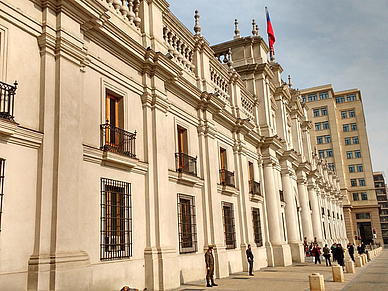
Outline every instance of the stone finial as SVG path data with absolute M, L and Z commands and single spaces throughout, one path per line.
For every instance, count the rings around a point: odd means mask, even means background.
M 259 27 L 256 23 L 256 34 L 257 32 L 256 36 L 259 36 Z
M 199 19 L 200 17 L 198 13 L 198 10 L 195 11 L 195 17 L 194 15 L 195 20 L 195 24 L 194 29 L 196 35 L 201 35 L 201 27 L 199 23 Z
M 228 57 L 227 65 L 228 65 L 231 69 L 233 64 L 232 57 L 232 52 L 231 48 L 229 48 L 227 53 Z
M 234 39 L 236 39 L 241 37 L 240 35 L 240 31 L 238 27 L 238 22 L 236 18 L 234 23 L 235 27 L 234 33 L 235 33 Z
M 275 61 L 274 52 L 273 47 L 271 47 L 270 50 L 270 61 L 273 62 Z
M 292 76 L 288 75 L 288 87 L 291 88 L 292 88 L 291 77 Z
M 252 21 L 253 30 L 252 28 L 252 35 L 255 36 L 258 34 L 258 31 L 256 31 L 256 24 L 254 18 Z

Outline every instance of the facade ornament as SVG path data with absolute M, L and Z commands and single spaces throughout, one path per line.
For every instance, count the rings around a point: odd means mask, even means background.
M 234 33 L 235 33 L 234 39 L 241 38 L 240 33 L 240 31 L 238 27 L 238 22 L 236 18 L 234 23 L 235 27 Z
M 195 24 L 194 28 L 195 34 L 196 35 L 200 36 L 201 35 L 200 31 L 201 33 L 201 27 L 199 23 L 199 19 L 200 17 L 198 13 L 198 10 L 195 11 L 195 17 L 194 15 L 195 20 Z
M 259 27 L 257 26 L 256 25 L 254 18 L 252 21 L 253 30 L 252 28 L 252 34 L 253 36 L 257 36 L 258 34 L 258 28 L 257 30 L 255 29 Z
M 291 88 L 292 88 L 291 77 L 292 76 L 288 75 L 288 87 Z
M 229 67 L 229 68 L 233 68 L 232 65 L 233 65 L 232 56 L 232 52 L 231 48 L 229 48 L 227 54 L 228 58 L 226 59 L 228 59 L 227 64 Z

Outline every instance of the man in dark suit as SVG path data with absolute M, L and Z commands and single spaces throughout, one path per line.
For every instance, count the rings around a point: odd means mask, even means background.
M 251 245 L 249 244 L 248 243 L 248 247 L 246 251 L 247 258 L 249 265 L 249 274 L 250 276 L 254 276 L 253 273 L 253 266 L 254 256 L 251 249 Z

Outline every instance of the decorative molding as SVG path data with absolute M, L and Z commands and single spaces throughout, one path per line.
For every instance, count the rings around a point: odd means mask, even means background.
M 191 175 L 182 172 L 178 172 L 170 169 L 168 171 L 168 175 L 169 181 L 175 182 L 178 184 L 186 185 L 187 186 L 199 188 L 203 186 L 204 182 L 200 177 Z
M 217 192 L 223 195 L 237 197 L 239 194 L 239 190 L 233 187 L 225 185 L 218 184 L 217 187 Z

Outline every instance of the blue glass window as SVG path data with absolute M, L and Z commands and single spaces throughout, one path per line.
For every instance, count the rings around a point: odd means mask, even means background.
M 327 135 L 323 138 L 325 138 L 325 143 L 330 143 L 331 142 L 331 138 L 330 135 Z
M 317 95 L 315 94 L 311 94 L 313 95 L 308 95 L 308 101 L 313 101 L 317 100 Z
M 347 111 L 341 111 L 341 118 L 343 119 L 347 118 Z
M 317 144 L 322 144 L 323 142 L 323 137 L 321 136 L 319 137 L 317 137 Z
M 324 150 L 319 150 L 318 153 L 320 158 L 324 158 L 325 157 L 324 154 Z
M 347 95 L 347 100 L 348 102 L 357 100 L 356 95 L 354 94 L 350 95 Z
M 327 108 L 325 107 L 323 108 L 321 108 L 321 112 L 322 116 L 326 116 L 327 114 Z
M 363 165 L 362 164 L 358 164 L 357 167 L 357 171 L 359 172 L 363 172 Z
M 351 186 L 353 187 L 357 186 L 357 181 L 358 180 L 354 179 L 349 180 L 351 181 Z
M 333 156 L 333 152 L 332 149 L 327 149 L 326 152 L 326 156 L 328 157 L 332 157 Z
M 349 130 L 349 125 L 348 124 L 344 124 L 343 126 L 343 130 L 344 132 L 348 132 Z
M 328 92 L 322 92 L 324 93 L 319 93 L 320 100 L 321 99 L 328 99 L 329 97 Z
M 340 96 L 342 97 L 336 97 L 336 103 L 344 103 L 345 101 L 345 100 L 344 96 Z
M 349 110 L 349 117 L 355 117 L 355 111 L 353 110 Z
M 366 179 L 362 178 L 357 179 L 359 180 L 359 186 L 365 186 L 365 180 Z
M 350 165 L 348 166 L 349 170 L 350 173 L 354 173 L 355 171 L 355 166 L 354 165 Z
M 351 145 L 351 138 L 345 138 L 345 145 Z
M 359 144 L 359 140 L 358 137 L 353 137 L 353 144 Z
M 319 111 L 319 109 L 315 109 L 313 110 L 314 116 L 315 117 L 316 117 L 320 116 Z
M 357 150 L 353 153 L 355 153 L 355 158 L 361 158 L 361 154 L 360 150 Z
M 323 129 L 329 129 L 329 122 L 327 121 L 322 123 Z
M 347 156 L 347 159 L 352 159 L 353 157 L 353 152 L 352 151 L 348 151 L 346 152 Z
M 321 123 L 315 123 L 315 130 L 318 130 L 316 131 L 321 130 Z

